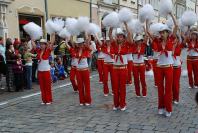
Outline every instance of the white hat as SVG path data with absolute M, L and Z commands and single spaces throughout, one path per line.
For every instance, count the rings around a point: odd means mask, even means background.
M 45 39 L 40 39 L 40 43 L 47 43 L 47 40 Z
M 84 38 L 77 38 L 76 43 L 79 44 L 84 43 L 85 39 L 84 41 Z
M 167 30 L 167 31 L 171 31 L 171 30 L 166 24 L 162 24 L 159 30 L 159 32 Z
M 116 35 L 123 34 L 121 35 L 125 35 L 122 29 L 121 28 L 117 28 L 116 31 Z
M 144 39 L 143 35 L 138 35 L 134 37 L 134 39 L 135 41 L 139 41 Z
M 198 32 L 197 31 L 193 31 L 192 34 L 195 33 L 193 34 L 198 34 Z

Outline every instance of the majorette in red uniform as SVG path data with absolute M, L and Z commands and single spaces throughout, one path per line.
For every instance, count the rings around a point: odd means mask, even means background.
M 113 65 L 114 61 L 113 48 L 111 45 L 111 43 L 109 37 L 107 37 L 103 43 L 99 42 L 100 45 L 102 45 L 102 49 L 104 57 L 103 73 L 103 88 L 104 96 L 108 96 L 109 92 L 108 81 L 108 76 L 110 72 L 111 86 L 113 85 L 113 80 L 112 82 L 113 76 Z M 113 91 L 112 89 L 112 93 L 113 95 Z
M 176 104 L 178 104 L 179 100 L 180 84 L 181 70 L 182 60 L 181 62 L 181 57 L 180 57 L 183 46 L 184 46 L 182 42 L 180 42 L 179 37 L 178 35 L 177 38 L 176 37 L 175 42 L 173 48 L 173 62 L 174 60 L 173 67 L 173 84 L 172 88 L 173 92 L 173 102 Z
M 129 85 L 133 84 L 132 83 L 132 79 L 133 65 L 133 58 L 132 54 L 133 50 L 133 46 L 131 45 L 129 45 L 128 48 L 127 60 L 128 62 L 127 67 L 128 73 L 127 78 L 127 82 L 125 82 Z
M 158 83 L 157 81 L 158 87 L 158 114 L 162 115 L 164 112 L 166 117 L 170 117 L 171 116 L 172 108 L 172 92 L 173 74 L 173 64 L 174 62 L 172 57 L 173 51 L 173 47 L 176 35 L 177 29 L 177 24 L 175 19 L 171 12 L 170 14 L 174 23 L 174 27 L 173 32 L 174 33 L 170 34 L 170 30 L 167 25 L 163 24 L 160 28 L 159 32 L 161 37 L 157 46 L 158 50 L 160 53 L 157 64 L 157 69 Z M 152 36 L 151 39 L 153 39 Z
M 74 41 L 73 43 L 71 39 L 70 41 L 72 45 L 72 47 L 69 46 L 67 42 L 66 44 L 67 48 L 68 48 L 72 59 L 71 60 L 71 64 L 70 77 L 70 81 L 71 81 L 74 92 L 78 92 L 78 87 L 76 79 L 77 75 L 77 71 L 78 59 L 76 58 L 77 54 L 77 49 L 78 45 L 76 44 L 74 44 Z
M 154 86 L 157 87 L 158 85 L 157 86 L 158 82 L 157 84 L 158 81 L 157 76 L 158 78 L 157 73 L 158 75 L 157 71 L 158 69 L 157 68 L 157 64 L 160 52 L 158 50 L 157 46 L 159 42 L 158 43 L 159 39 L 158 37 L 155 37 L 152 42 L 152 47 L 151 45 L 153 52 L 153 58 L 152 65 L 154 77 Z
M 32 42 L 34 49 L 35 49 L 36 48 L 37 56 L 38 62 L 38 77 L 41 93 L 42 100 L 42 104 L 51 104 L 53 100 L 52 99 L 51 82 L 50 67 L 49 62 L 49 58 L 51 54 L 52 49 L 53 51 L 53 46 L 55 38 L 53 34 L 51 43 L 48 43 L 47 40 L 43 39 L 40 40 L 40 48 L 37 48 L 36 47 L 36 44 Z
M 113 54 L 115 55 L 115 60 L 113 66 L 113 86 L 114 102 L 114 106 L 113 110 L 117 110 L 119 107 L 122 111 L 126 110 L 126 87 L 127 73 L 128 75 L 127 68 L 127 58 L 128 50 L 127 45 L 128 47 L 129 43 L 132 43 L 131 34 L 129 31 L 126 23 L 124 23 L 128 34 L 126 39 L 124 32 L 119 28 L 117 30 L 115 39 L 113 39 L 112 32 L 112 30 L 114 29 L 110 28 L 109 35 L 111 42 L 111 44 L 114 50 Z
M 91 50 L 89 46 L 90 41 L 89 43 L 88 39 L 84 40 L 84 38 L 77 38 L 77 40 L 76 42 L 78 46 L 78 48 L 76 52 L 76 58 L 78 59 L 77 70 L 77 80 L 79 95 L 80 104 L 81 106 L 84 105 L 89 106 L 91 104 L 91 100 L 90 83 L 90 74 L 88 66 L 87 58 L 90 57 Z
M 104 44 L 104 40 L 102 37 L 100 41 L 102 42 L 102 44 L 96 43 L 96 47 L 98 52 L 97 65 L 99 76 L 99 82 L 102 83 L 103 82 L 104 70 L 103 66 L 104 64 L 104 54 L 102 50 L 102 48 Z
M 187 58 L 187 68 L 188 72 L 189 84 L 189 88 L 198 88 L 198 33 L 197 31 L 193 31 L 192 30 L 191 35 L 187 40 L 188 53 Z
M 144 38 L 142 35 L 136 35 L 134 39 L 135 43 L 134 41 L 133 48 L 133 68 L 134 82 L 135 86 L 136 96 L 139 97 L 142 95 L 144 97 L 148 96 L 147 95 L 147 88 L 145 78 L 145 71 L 146 67 L 145 69 L 144 57 L 146 46 L 147 37 Z M 142 93 L 141 95 L 140 88 L 140 82 L 142 86 Z

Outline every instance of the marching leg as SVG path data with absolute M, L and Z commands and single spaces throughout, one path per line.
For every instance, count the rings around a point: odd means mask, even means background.
M 135 88 L 136 96 L 138 96 L 139 98 L 140 94 L 140 86 L 139 81 L 140 83 L 139 78 L 139 67 L 138 66 L 134 66 L 133 69 L 134 80 Z
M 189 60 L 187 60 L 187 68 L 189 81 L 189 87 L 191 87 L 191 88 L 194 86 L 193 79 L 192 75 L 193 77 L 192 72 L 192 62 Z
M 145 97 L 147 96 L 147 88 L 145 78 L 145 66 L 140 66 L 139 72 L 140 74 L 140 79 L 142 87 L 142 96 Z

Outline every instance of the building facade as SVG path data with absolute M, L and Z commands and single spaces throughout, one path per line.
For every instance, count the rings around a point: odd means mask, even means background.
M 23 25 L 27 23 L 32 21 L 41 26 L 45 31 L 44 27 L 45 21 L 49 18 L 57 17 L 62 18 L 72 17 L 87 16 L 91 18 L 91 21 L 101 26 L 102 26 L 101 22 L 105 15 L 106 15 L 110 12 L 114 11 L 118 11 L 121 7 L 126 7 L 132 10 L 134 14 L 134 18 L 137 18 L 139 10 L 142 6 L 146 4 L 150 4 L 154 7 L 155 13 L 155 21 L 157 22 L 161 21 L 162 23 L 167 18 L 161 18 L 159 14 L 159 0 L 0 0 L 0 36 L 13 38 L 22 38 L 26 37 L 26 33 L 23 30 Z M 192 10 L 197 12 L 197 0 L 173 0 L 174 6 L 174 12 L 177 18 L 181 17 L 181 16 L 185 10 Z M 107 29 L 102 29 L 105 30 Z

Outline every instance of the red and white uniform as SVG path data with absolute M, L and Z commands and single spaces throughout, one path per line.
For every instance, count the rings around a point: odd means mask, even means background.
M 132 84 L 132 79 L 133 65 L 133 58 L 132 54 L 133 50 L 133 46 L 131 45 L 129 45 L 128 48 L 127 58 L 128 64 L 127 65 L 128 73 L 127 80 L 127 84 Z
M 147 44 L 143 43 L 139 45 L 135 44 L 133 44 L 133 70 L 134 80 L 136 95 L 139 96 L 146 96 L 147 94 L 147 90 L 145 78 L 145 68 L 146 70 L 144 60 L 144 55 L 146 47 L 146 45 Z M 142 86 L 142 93 L 141 95 L 140 88 L 140 82 Z
M 188 46 L 188 50 L 187 63 L 187 67 L 188 73 L 189 83 L 190 87 L 198 86 L 198 42 L 194 43 L 192 42 L 194 41 L 189 40 L 188 42 L 187 40 Z
M 99 82 L 103 82 L 104 71 L 103 67 L 104 63 L 104 58 L 105 56 L 103 50 L 102 52 L 102 48 L 104 44 L 104 42 L 101 46 L 98 42 L 96 46 L 98 53 L 98 55 L 97 64 L 99 76 Z
M 39 60 L 38 65 L 38 77 L 41 93 L 41 95 L 43 103 L 50 103 L 52 102 L 52 98 L 51 83 L 51 78 L 50 71 L 49 58 L 51 53 L 51 49 L 49 48 L 47 48 L 43 53 L 41 49 L 37 48 L 36 50 L 37 54 L 37 59 Z
M 72 57 L 71 62 L 71 67 L 70 76 L 70 80 L 72 84 L 74 91 L 78 91 L 78 88 L 76 80 L 77 70 L 77 68 L 76 68 L 78 64 L 78 59 L 76 58 L 77 54 L 76 49 L 74 48 L 70 48 L 69 52 L 70 50 L 71 59 Z
M 158 69 L 157 68 L 157 64 L 160 53 L 158 50 L 157 46 L 159 42 L 159 39 L 157 38 L 155 38 L 152 43 L 153 55 L 153 60 L 152 64 L 154 77 L 154 82 L 155 86 L 159 86 L 157 84 L 158 80 L 158 78 L 157 73 L 158 75 L 157 71 Z
M 175 37 L 174 38 L 171 34 L 168 38 L 166 44 L 161 38 L 159 41 L 158 45 L 158 49 L 160 52 L 159 58 L 157 63 L 158 67 L 158 109 L 164 109 L 168 112 L 172 112 L 172 92 L 173 74 L 173 64 L 174 62 L 172 56 L 173 52 L 173 48 Z
M 126 87 L 127 73 L 128 75 L 127 69 L 127 65 L 128 61 L 127 60 L 127 56 L 128 52 L 127 45 L 129 45 L 129 43 L 128 42 L 124 42 L 122 45 L 118 45 L 115 41 L 111 43 L 112 47 L 113 45 L 114 51 L 115 52 L 111 53 L 115 55 L 115 60 L 113 66 L 113 86 L 114 100 L 114 104 L 115 108 L 116 108 L 120 107 L 121 109 L 125 107 L 126 105 Z
M 103 73 L 104 77 L 103 76 L 103 81 L 104 87 L 103 85 L 104 93 L 105 95 L 109 94 L 108 81 L 108 75 L 110 72 L 111 84 L 112 86 L 113 84 L 113 69 L 114 57 L 113 52 L 114 54 L 113 47 L 111 46 L 107 46 L 107 45 L 103 47 L 103 51 L 105 56 L 104 57 Z M 112 93 L 114 92 L 112 87 Z
M 179 98 L 180 84 L 181 71 L 181 67 L 182 63 L 180 55 L 181 55 L 182 48 L 183 48 L 182 44 L 176 44 L 176 46 L 174 46 L 173 51 L 173 62 L 174 60 L 173 67 L 173 84 L 172 88 L 173 92 L 173 101 L 175 101 L 179 102 Z
M 76 58 L 78 59 L 77 70 L 77 80 L 79 95 L 80 104 L 91 104 L 91 100 L 90 85 L 90 71 L 89 73 L 87 58 L 90 57 L 91 50 L 86 46 L 81 49 L 77 49 L 77 53 Z

